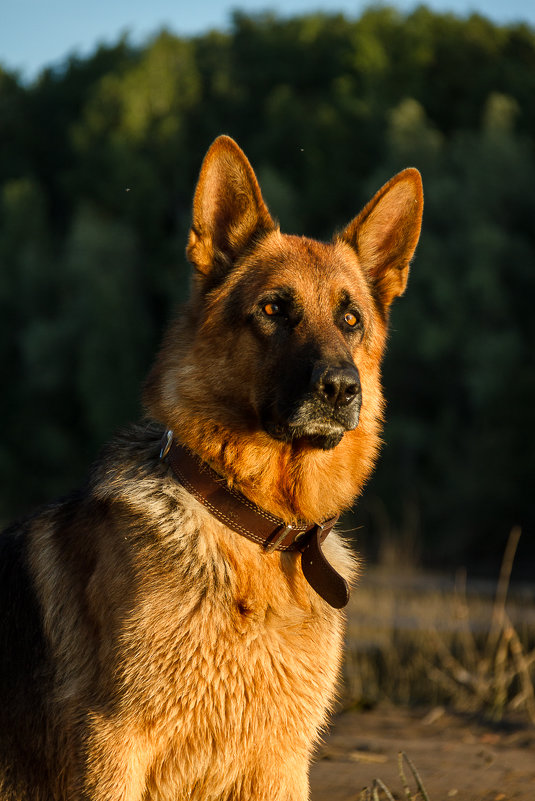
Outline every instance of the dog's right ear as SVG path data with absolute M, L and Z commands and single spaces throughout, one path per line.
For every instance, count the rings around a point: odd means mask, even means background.
M 220 136 L 214 142 L 208 151 L 203 162 L 193 202 L 193 219 L 186 251 L 187 259 L 204 275 L 216 273 L 223 275 L 240 253 L 254 237 L 264 234 L 276 227 L 263 200 L 255 174 L 244 153 L 230 137 Z

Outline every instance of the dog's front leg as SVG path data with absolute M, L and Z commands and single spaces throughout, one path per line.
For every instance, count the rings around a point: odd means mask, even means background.
M 233 788 L 232 792 L 224 801 L 279 801 L 306 801 L 309 797 L 308 758 L 297 759 L 284 753 L 280 753 L 254 765 Z
M 83 749 L 84 754 L 83 763 L 70 777 L 64 799 L 80 801 L 141 801 L 145 792 L 147 772 L 150 760 L 150 755 L 141 738 L 126 728 L 114 725 L 110 721 L 100 723 L 87 740 Z

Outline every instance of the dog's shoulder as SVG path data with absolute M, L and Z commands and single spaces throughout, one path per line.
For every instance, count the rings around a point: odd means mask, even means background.
M 91 471 L 88 484 L 89 503 L 95 508 L 101 507 L 101 512 L 106 516 L 109 525 L 122 527 L 142 537 L 150 532 L 161 542 L 171 539 L 176 540 L 189 529 L 188 522 L 191 515 L 191 508 L 197 505 L 191 496 L 177 480 L 169 466 L 160 456 L 164 427 L 152 421 L 144 421 L 122 430 L 103 450 Z

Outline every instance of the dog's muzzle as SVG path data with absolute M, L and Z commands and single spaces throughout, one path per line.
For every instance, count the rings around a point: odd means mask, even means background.
M 354 365 L 333 366 L 322 362 L 316 362 L 313 368 L 309 383 L 301 397 L 283 406 L 284 411 L 277 412 L 277 404 L 272 404 L 264 420 L 264 427 L 269 434 L 276 439 L 286 441 L 305 439 L 314 447 L 326 450 L 333 448 L 339 443 L 346 432 L 357 427 L 359 420 L 362 396 L 359 372 Z

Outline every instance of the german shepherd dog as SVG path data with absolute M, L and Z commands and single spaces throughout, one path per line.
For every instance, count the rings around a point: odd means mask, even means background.
M 177 477 L 161 445 L 163 433 L 184 448 L 230 492 L 285 524 L 285 532 L 304 522 L 318 526 L 351 505 L 370 473 L 377 455 L 383 406 L 379 375 L 391 302 L 404 291 L 420 228 L 423 199 L 419 173 L 411 167 L 392 178 L 329 244 L 281 233 L 264 203 L 253 169 L 235 142 L 224 136 L 215 141 L 205 157 L 195 194 L 187 255 L 194 268 L 191 299 L 167 335 L 147 381 L 143 397 L 148 417 L 112 442 L 94 466 L 83 489 L 5 531 L 0 540 L 0 801 L 304 801 L 308 796 L 309 759 L 333 702 L 341 659 L 344 613 L 326 601 L 305 577 L 297 548 L 266 548 L 223 523 Z M 321 546 L 330 569 L 350 581 L 355 573 L 355 561 L 336 531 Z

